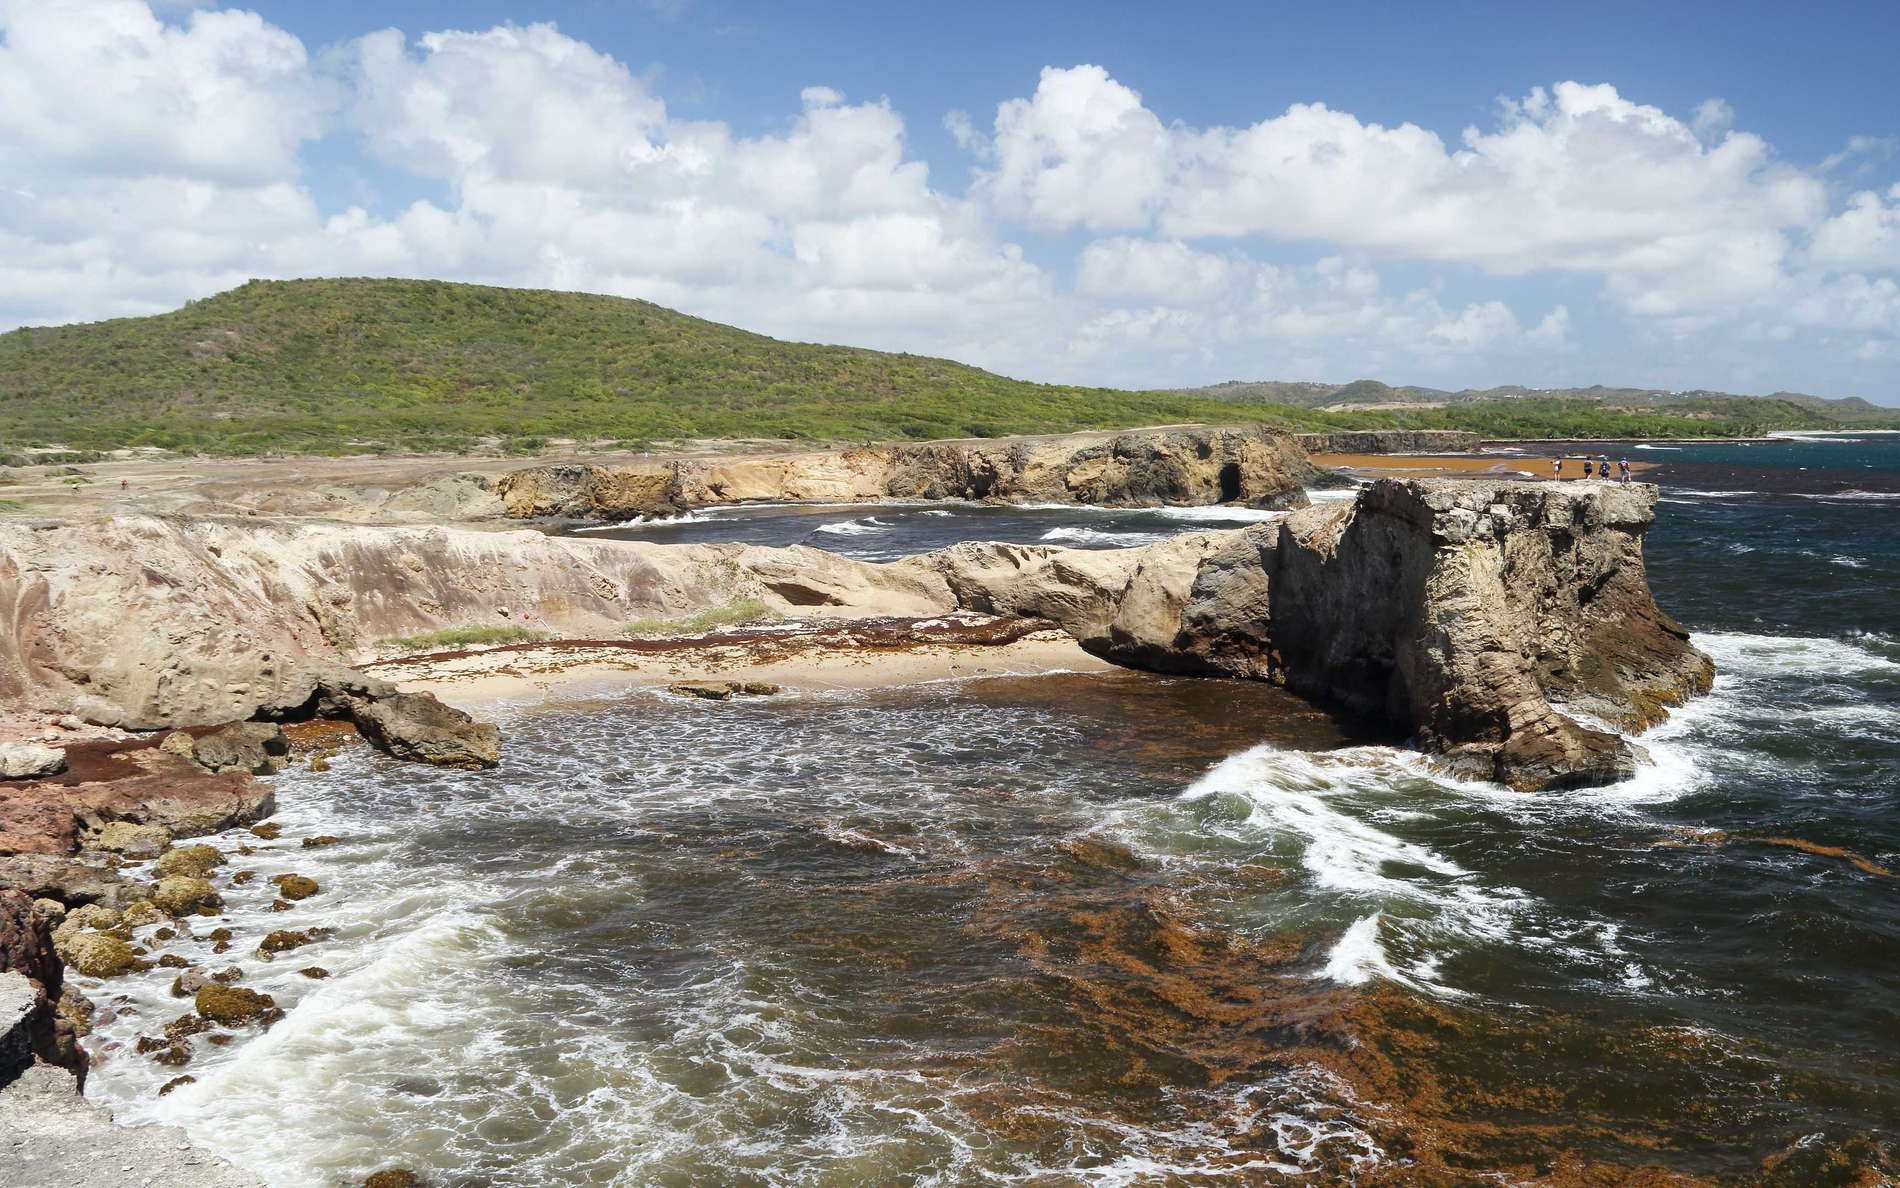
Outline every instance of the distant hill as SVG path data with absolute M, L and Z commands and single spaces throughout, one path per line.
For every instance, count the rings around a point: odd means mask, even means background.
M 407 448 L 462 449 L 478 439 L 582 438 L 639 441 L 684 438 L 922 439 L 1197 421 L 1263 421 L 1298 428 L 1339 427 L 1341 419 L 1287 406 L 1243 410 L 1205 397 L 1028 383 L 943 359 L 845 347 L 783 342 L 641 301 L 594 295 L 408 280 L 255 281 L 164 315 L 0 333 L 0 440 L 94 448 L 145 444 L 219 452 L 336 451 L 371 444 Z
M 1506 401 L 1525 402 L 1527 407 L 1557 402 L 1591 402 L 1607 409 L 1662 413 L 1700 419 L 1753 417 L 1775 422 L 1770 428 L 1900 426 L 1900 409 L 1879 407 L 1859 397 L 1827 398 L 1786 391 L 1758 398 L 1708 390 L 1676 391 L 1605 387 L 1538 389 L 1516 386 L 1448 391 L 1416 386 L 1393 387 L 1368 378 L 1343 385 L 1302 382 L 1263 381 L 1255 382 L 1232 381 L 1207 387 L 1178 389 L 1183 393 L 1241 404 L 1272 403 L 1329 411 L 1384 411 L 1407 413 L 1422 406 L 1452 408 L 1469 405 L 1497 406 Z
M 499 448 L 531 450 L 550 438 L 642 442 L 689 438 L 778 438 L 842 442 L 984 436 L 1184 422 L 1258 422 L 1305 430 L 1410 427 L 1472 428 L 1489 436 L 1716 436 L 1845 423 L 1848 416 L 1887 416 L 1866 403 L 1797 396 L 1761 401 L 1712 393 L 1531 393 L 1521 388 L 1451 394 L 1379 384 L 1232 384 L 1188 391 L 1138 391 L 1029 383 L 943 359 L 847 347 L 784 342 L 640 301 L 585 294 L 410 280 L 324 279 L 252 282 L 163 315 L 0 333 L 0 460 L 26 447 L 57 445 L 78 451 L 143 446 L 228 454 Z

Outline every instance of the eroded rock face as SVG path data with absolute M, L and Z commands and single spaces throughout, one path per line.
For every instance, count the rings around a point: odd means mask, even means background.
M 1127 553 L 1120 572 L 1099 559 L 1079 568 L 1063 550 L 967 545 L 934 556 L 959 596 L 1005 612 L 1028 610 L 1058 621 L 1089 650 L 1116 662 L 1158 671 L 1274 680 L 1317 700 L 1392 721 L 1462 772 L 1528 789 L 1608 783 L 1632 774 L 1639 755 L 1622 736 L 1589 727 L 1570 715 L 1579 712 L 1634 730 L 1659 722 L 1669 707 L 1709 688 L 1714 666 L 1653 602 L 1640 547 L 1651 516 L 1655 489 L 1637 484 L 1540 484 L 1449 480 L 1383 481 L 1349 504 L 1310 509 L 1239 532 L 1189 535 Z
M 62 963 L 55 950 L 48 918 L 35 910 L 31 899 L 16 890 L 0 890 L 0 978 L 11 983 L 0 987 L 0 1085 L 6 1084 L 37 1058 L 83 1076 L 86 1063 L 78 1049 L 75 1028 L 57 1009 L 64 992 Z
M 957 499 L 1120 506 L 1200 505 L 1238 502 L 1259 507 L 1303 506 L 1305 488 L 1322 479 L 1291 434 L 1261 427 L 1182 426 L 1121 432 L 1067 434 L 888 445 L 849 450 L 707 460 L 689 459 L 610 467 L 571 464 L 533 468 L 502 476 L 492 486 L 511 515 L 625 519 L 741 501 L 808 500 Z
M 0 637 L 0 699 L 56 709 L 62 697 L 142 724 L 177 725 L 244 717 L 281 722 L 337 717 L 394 754 L 458 767 L 493 764 L 498 738 L 453 709 L 338 663 L 366 638 L 503 620 L 569 639 L 612 638 L 629 618 L 681 616 L 751 598 L 788 617 L 869 620 L 881 615 L 920 619 L 962 611 L 1056 622 L 1095 654 L 1139 669 L 1275 680 L 1318 700 L 1387 718 L 1463 769 L 1527 787 L 1602 782 L 1629 772 L 1636 755 L 1619 737 L 1582 725 L 1575 712 L 1638 728 L 1708 684 L 1712 667 L 1651 599 L 1640 553 L 1655 491 L 1640 484 L 1385 480 L 1348 503 L 1305 509 L 1243 531 L 1188 534 L 1142 548 L 1104 552 L 976 542 L 889 564 L 862 563 L 808 548 L 657 544 L 464 530 L 141 520 L 35 529 L 0 524 L 0 607 L 21 629 Z M 1087 462 L 1136 467 L 1164 486 L 1173 463 L 1157 452 L 1107 450 Z M 19 804 L 0 800 L 0 852 Z M 140 618 L 162 612 L 170 631 L 157 641 Z M 1054 482 L 1092 482 L 1071 466 Z M 99 820 L 153 818 L 94 809 Z M 46 852 L 71 852 L 70 836 Z
M 1482 445 L 1482 436 L 1474 432 L 1443 430 L 1370 430 L 1296 435 L 1298 442 L 1311 454 L 1439 454 L 1476 452 Z

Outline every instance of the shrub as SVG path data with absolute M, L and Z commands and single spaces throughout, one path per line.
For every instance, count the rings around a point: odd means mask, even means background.
M 691 616 L 677 619 L 649 618 L 632 621 L 623 627 L 623 633 L 630 637 L 641 637 L 704 634 L 719 628 L 770 619 L 777 617 L 764 602 L 756 598 L 742 598 L 717 607 L 710 608 Z
M 534 642 L 551 638 L 549 633 L 512 625 L 491 625 L 450 628 L 414 636 L 388 638 L 380 641 L 380 646 L 398 649 L 404 652 L 417 652 L 436 649 L 473 646 L 498 646 L 517 643 Z

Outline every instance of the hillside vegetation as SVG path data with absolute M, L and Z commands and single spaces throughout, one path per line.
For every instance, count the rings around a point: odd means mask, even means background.
M 219 454 L 469 449 L 480 443 L 530 451 L 547 438 L 643 442 L 690 438 L 765 438 L 854 441 L 983 436 L 1181 422 L 1259 422 L 1303 430 L 1404 427 L 1466 428 L 1492 436 L 1715 436 L 1837 426 L 1833 405 L 1808 396 L 1769 401 L 1709 394 L 1659 409 L 1546 393 L 1445 401 L 1445 408 L 1406 408 L 1383 393 L 1428 393 L 1364 381 L 1353 385 L 1269 384 L 1148 392 L 1029 383 L 947 360 L 845 347 L 783 342 L 632 299 L 410 280 L 326 279 L 250 283 L 167 314 L 0 334 L 0 446 L 95 450 L 144 445 Z M 1383 403 L 1376 411 L 1328 410 L 1324 404 Z
M 0 435 L 30 444 L 58 442 L 75 448 L 144 445 L 234 453 L 344 450 L 366 444 L 456 450 L 478 439 L 582 438 L 642 441 L 682 438 L 926 439 L 1207 420 L 1246 420 L 1320 429 L 1344 422 L 1326 414 L 1277 407 L 1241 410 L 1209 398 L 1027 383 L 942 359 L 842 347 L 782 342 L 643 302 L 603 296 L 419 281 L 349 279 L 251 283 L 164 315 L 53 328 L 31 328 L 0 335 Z
M 1408 419 L 1422 413 L 1445 413 L 1427 419 L 1451 427 L 1472 427 L 1472 417 L 1458 414 L 1469 409 L 1478 419 L 1543 423 L 1546 416 L 1575 417 L 1582 409 L 1599 408 L 1607 416 L 1660 414 L 1666 417 L 1756 426 L 1758 430 L 1900 427 L 1900 409 L 1881 407 L 1857 397 L 1830 399 L 1799 393 L 1780 392 L 1766 397 L 1743 396 L 1707 390 L 1675 391 L 1594 386 L 1585 388 L 1535 389 L 1519 386 L 1450 391 L 1414 386 L 1395 387 L 1364 378 L 1345 385 L 1283 381 L 1229 382 L 1180 392 L 1241 404 L 1262 403 L 1337 412 L 1347 409 L 1392 412 Z M 1512 436 L 1504 430 L 1485 430 L 1498 436 Z

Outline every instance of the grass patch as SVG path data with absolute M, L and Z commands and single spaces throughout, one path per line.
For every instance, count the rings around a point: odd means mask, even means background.
M 689 617 L 676 619 L 648 618 L 629 622 L 622 628 L 623 634 L 632 637 L 703 634 L 718 628 L 769 619 L 777 617 L 763 601 L 755 598 L 741 598 L 721 606 L 711 608 Z
M 493 646 L 540 641 L 551 638 L 549 633 L 516 626 L 469 626 L 447 629 L 409 637 L 392 637 L 381 641 L 381 646 L 397 648 L 407 653 L 455 647 L 480 646 Z
M 7 499 L 0 499 L 0 512 L 13 512 L 26 510 L 25 504 L 17 500 Z

